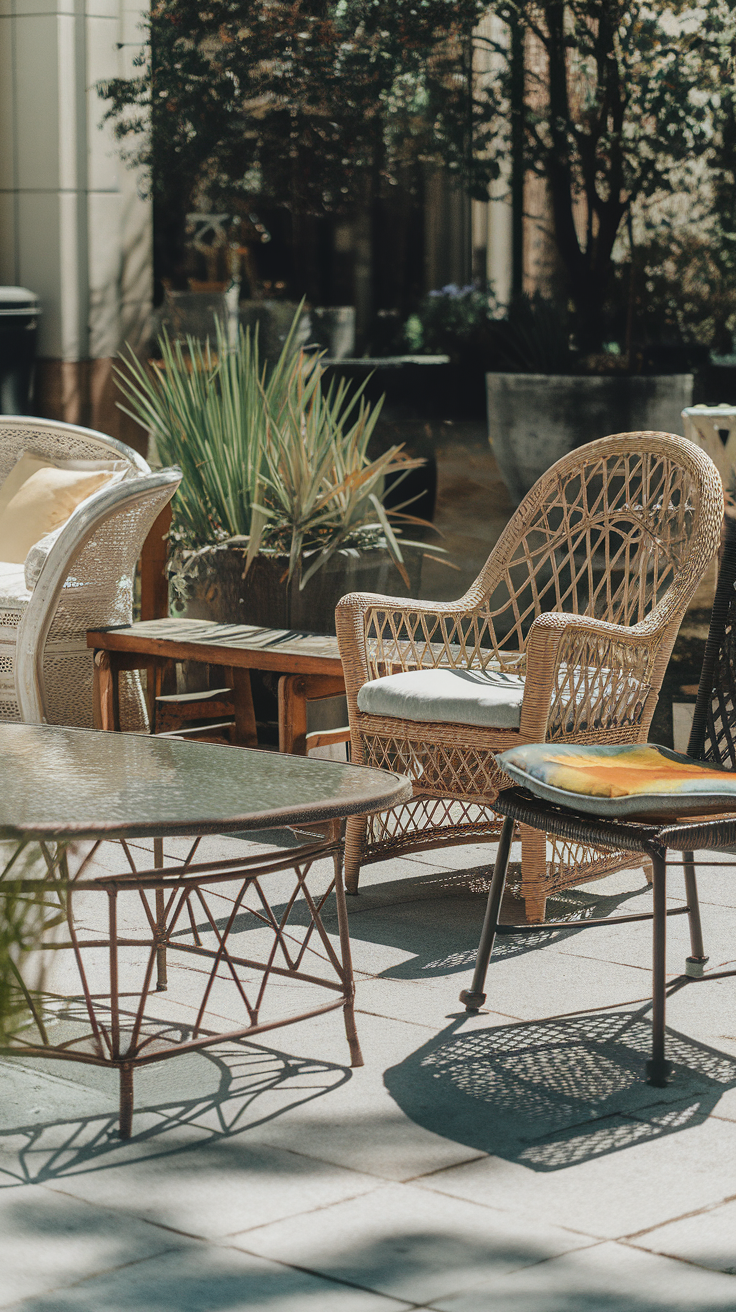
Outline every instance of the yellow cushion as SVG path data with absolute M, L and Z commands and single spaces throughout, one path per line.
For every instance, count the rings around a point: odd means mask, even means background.
M 656 815 L 674 816 L 736 809 L 736 773 L 686 756 L 656 744 L 589 745 L 553 743 L 519 745 L 495 757 L 503 772 L 538 796 L 562 806 L 599 816 Z
M 0 515 L 2 515 L 12 499 L 26 480 L 40 469 L 52 465 L 56 466 L 57 462 L 29 451 L 23 451 L 0 487 Z
M 0 501 L 0 561 L 23 563 L 32 544 L 65 523 L 80 503 L 113 478 L 112 470 L 87 471 L 60 469 L 45 464 L 22 482 L 3 510 Z

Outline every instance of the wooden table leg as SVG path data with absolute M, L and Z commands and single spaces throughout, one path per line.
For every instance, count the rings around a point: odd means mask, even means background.
M 95 727 L 107 731 L 120 730 L 118 682 L 118 671 L 109 651 L 95 651 L 94 658 L 93 709 Z
M 278 692 L 279 752 L 306 756 L 307 719 L 306 696 L 306 681 L 304 676 L 296 675 L 285 675 L 279 678 Z
M 170 659 L 157 659 L 154 670 L 152 698 L 151 696 L 150 731 L 154 735 L 157 731 L 156 715 L 157 709 L 157 697 L 176 692 L 176 662 Z
M 278 691 L 279 745 L 280 752 L 303 755 L 307 755 L 307 701 L 339 696 L 345 692 L 344 681 L 337 675 L 284 675 L 279 680 Z M 324 741 L 347 741 L 347 734 L 328 730 L 324 736 Z
M 226 667 L 226 679 L 233 691 L 235 722 L 235 741 L 237 745 L 253 748 L 258 746 L 256 722 L 251 687 L 250 671 L 246 668 L 234 667 Z

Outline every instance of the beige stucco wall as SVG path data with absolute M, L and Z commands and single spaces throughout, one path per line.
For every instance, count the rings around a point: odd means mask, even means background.
M 0 0 L 0 283 L 24 285 L 40 294 L 43 310 L 39 332 L 39 363 L 34 409 L 55 417 L 120 431 L 111 385 L 111 360 L 127 338 L 138 347 L 146 335 L 152 295 L 151 209 L 138 193 L 139 178 L 120 161 L 109 128 L 101 125 L 104 107 L 94 88 L 98 80 L 129 72 L 142 39 L 138 25 L 143 11 L 138 0 Z

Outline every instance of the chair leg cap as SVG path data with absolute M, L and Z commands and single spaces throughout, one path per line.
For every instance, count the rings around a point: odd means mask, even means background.
M 667 1086 L 670 1078 L 674 1075 L 674 1067 L 669 1063 L 647 1061 L 645 1069 L 646 1071 L 646 1082 L 652 1086 L 659 1088 Z
M 703 978 L 705 966 L 709 958 L 705 956 L 703 957 L 690 957 L 686 958 L 685 973 L 687 977 L 696 979 Z
M 482 1007 L 486 1000 L 486 993 L 475 993 L 470 990 L 462 990 L 459 996 L 460 1002 L 464 1004 L 469 1013 L 477 1012 Z

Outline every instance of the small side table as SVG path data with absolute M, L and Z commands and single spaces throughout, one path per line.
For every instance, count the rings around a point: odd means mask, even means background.
M 149 713 L 153 722 L 157 699 L 162 696 L 164 676 L 176 661 L 189 661 L 224 667 L 227 688 L 214 691 L 211 709 L 216 716 L 232 716 L 232 740 L 239 746 L 254 747 L 258 745 L 250 682 L 251 669 L 279 673 L 279 751 L 305 756 L 309 748 L 349 740 L 348 727 L 307 734 L 307 701 L 344 694 L 345 685 L 336 637 L 291 630 L 268 629 L 246 625 L 224 625 L 206 621 L 169 618 L 89 631 L 86 644 L 95 651 L 94 697 L 96 727 L 109 731 L 120 728 L 118 686 L 120 671 L 146 668 L 149 672 Z M 193 706 L 193 713 L 203 714 L 201 703 Z

